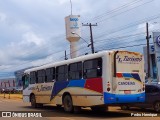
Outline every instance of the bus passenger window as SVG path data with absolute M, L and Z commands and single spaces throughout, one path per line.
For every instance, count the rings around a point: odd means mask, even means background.
M 98 66 L 97 67 L 97 76 L 102 76 L 102 67 Z
M 54 67 L 52 68 L 47 68 L 46 71 L 46 82 L 52 82 L 55 78 L 55 68 Z
M 84 61 L 84 65 L 83 69 L 84 67 L 83 72 L 84 70 L 83 74 L 84 76 L 82 77 L 87 78 L 95 78 L 103 76 L 102 75 L 102 58 L 99 58 L 95 59 Z
M 30 72 L 30 84 L 34 84 L 37 83 L 37 74 L 34 70 L 33 72 Z
M 68 66 L 66 65 L 61 65 L 63 66 L 58 66 L 56 69 L 56 80 L 59 81 L 66 81 L 68 77 Z
M 23 89 L 27 88 L 29 85 L 29 75 L 27 74 L 22 77 L 23 85 Z
M 45 70 L 38 70 L 37 72 L 38 76 L 37 74 L 38 78 L 38 83 L 44 83 L 45 81 Z
M 28 75 L 26 75 L 25 80 L 25 86 L 28 86 L 29 84 L 29 79 Z
M 68 79 L 71 80 L 77 80 L 82 78 L 82 62 L 77 62 L 79 63 L 73 63 L 69 65 L 68 72 Z

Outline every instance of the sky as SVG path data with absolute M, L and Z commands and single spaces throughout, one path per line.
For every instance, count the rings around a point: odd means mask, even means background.
M 70 52 L 70 47 L 69 43 L 66 39 L 65 30 L 65 23 L 64 18 L 71 14 L 70 0 L 0 0 L 0 77 L 8 77 L 14 75 L 14 71 L 33 66 L 37 66 L 57 61 L 64 60 L 64 51 L 67 50 L 67 57 L 70 58 L 69 54 Z M 160 6 L 159 8 L 160 0 L 72 0 L 72 10 L 74 15 L 81 15 L 81 23 L 90 23 L 98 25 L 93 27 L 93 34 L 95 50 L 96 51 L 118 49 L 122 49 L 134 51 L 143 53 L 143 47 L 146 43 L 146 22 L 150 23 L 149 24 L 149 30 L 150 34 L 155 31 L 160 31 Z M 82 25 L 81 30 L 82 34 L 79 43 L 79 47 L 78 51 L 79 55 L 83 55 L 86 53 L 91 53 L 91 50 L 84 41 L 84 40 L 90 43 L 90 36 L 89 27 L 83 26 Z M 152 37 L 149 42 L 152 43 Z

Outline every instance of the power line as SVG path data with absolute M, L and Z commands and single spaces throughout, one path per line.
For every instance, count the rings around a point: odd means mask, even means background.
M 129 11 L 135 9 L 135 8 L 139 7 L 151 2 L 153 2 L 154 0 L 151 0 L 151 1 L 145 2 L 142 4 L 133 8 L 132 8 L 115 15 L 112 16 L 107 18 L 107 20 L 119 15 L 121 14 Z M 106 20 L 106 19 L 100 21 L 97 21 L 97 23 L 103 22 L 103 21 Z M 139 1 L 139 0 L 138 0 Z M 141 0 L 140 1 L 141 1 Z M 106 22 L 106 21 L 105 21 Z M 97 29 L 98 30 L 98 29 Z
M 134 2 L 134 4 L 143 0 L 135 0 L 131 2 L 123 5 L 114 9 L 110 11 L 107 11 L 107 15 L 113 14 L 113 13 L 118 11 L 119 12 L 120 9 L 123 9 L 130 6 L 131 4 L 132 6 Z M 98 16 L 97 16 L 93 18 L 91 18 L 95 21 L 94 19 L 97 18 L 99 18 L 99 16 L 103 17 L 100 15 Z M 116 9 L 117 11 L 115 11 Z M 126 12 L 128 12 L 127 10 Z M 105 14 L 105 13 L 104 12 L 104 14 Z M 103 15 L 103 14 L 102 13 L 102 15 Z
M 133 1 L 128 3 L 116 8 L 109 11 L 107 11 L 104 13 L 100 15 L 94 17 L 88 20 L 89 22 L 89 20 L 92 21 L 90 20 L 94 21 L 107 15 L 113 14 L 114 13 L 125 8 L 129 7 L 129 6 L 141 1 L 143 0 L 135 0 Z M 85 22 L 87 22 L 86 20 Z
M 133 27 L 140 24 L 144 23 L 146 21 L 150 21 L 154 19 L 156 19 L 160 17 L 160 13 L 158 14 L 147 18 L 131 23 L 121 27 L 118 28 L 120 29 L 114 29 L 110 31 L 105 31 L 104 33 L 96 37 L 95 38 L 95 39 L 100 38 L 104 36 L 113 34 L 127 29 L 131 27 Z M 107 34 L 105 33 L 107 32 Z
M 137 37 L 138 35 L 142 35 L 146 33 L 144 32 L 140 33 L 134 34 L 123 36 L 119 36 L 111 38 L 106 38 L 95 41 L 94 43 L 97 43 L 98 41 L 98 43 L 106 41 L 107 42 L 111 40 L 124 39 L 124 38 L 127 39 L 129 37 Z
M 132 47 L 145 45 L 147 44 L 134 44 L 136 45 L 124 46 L 118 47 L 108 48 L 110 49 L 105 48 L 99 49 L 102 50 L 109 50 L 118 49 Z M 27 62 L 22 64 L 16 65 L 16 67 L 29 63 L 34 61 L 29 61 Z M 16 68 L 12 66 L 7 68 L 6 68 L 0 70 L 3 70 L 11 68 Z M 46 63 L 47 64 L 52 63 L 54 61 Z M 58 53 L 54 53 L 52 54 L 56 54 Z M 83 49 L 85 48 L 80 48 Z M 58 51 L 61 52 L 63 51 Z M 78 50 L 80 50 L 79 48 Z M 74 52 L 76 52 L 75 50 Z M 69 53 L 68 55 L 70 55 Z M 43 65 L 45 65 L 44 63 Z M 64 56 L 63 55 L 63 57 L 64 57 Z M 61 58 L 62 58 L 62 57 L 61 56 Z
M 118 49 L 131 47 L 143 46 L 147 44 L 134 44 L 136 45 L 124 46 L 119 47 L 115 47 L 108 49 L 99 49 L 102 50 L 109 50 Z M 150 42 L 150 44 L 151 44 L 151 43 Z M 152 42 L 152 44 L 153 44 L 153 43 Z
M 103 46 L 112 46 L 110 45 L 114 46 L 118 44 L 118 45 L 123 44 L 123 45 L 126 44 L 130 44 L 132 42 L 137 42 L 135 41 L 140 42 L 145 41 L 144 37 L 143 39 L 139 39 L 130 41 L 123 42 L 119 41 L 115 41 L 110 43 L 106 43 L 106 45 L 103 41 L 102 45 L 103 43 Z M 97 44 L 99 43 L 95 44 L 95 46 L 100 47 L 98 46 L 102 44 Z
M 150 0 L 152 1 L 145 2 L 141 4 L 130 9 L 128 9 L 124 11 L 110 17 L 109 17 L 97 22 L 98 23 L 105 21 L 106 22 L 105 20 L 108 20 L 114 17 L 122 14 L 126 12 L 128 12 L 134 9 L 149 3 L 154 1 L 155 0 Z
M 20 64 L 16 65 L 16 67 L 29 63 L 34 62 L 39 60 L 39 59 L 37 60 L 33 60 Z M 48 57 L 52 55 L 56 54 L 60 52 L 65 52 L 63 51 L 56 51 L 58 52 L 53 52 L 52 54 L 44 56 L 44 57 Z M 125 36 L 119 36 L 119 38 L 127 37 L 137 35 L 142 34 L 144 33 L 139 33 L 137 34 Z M 76 52 L 85 48 L 87 47 L 83 47 L 75 51 L 72 52 Z M 4 70 L 7 69 L 12 68 L 12 66 L 7 68 L 2 69 L 0 70 Z M 109 38 L 112 39 L 116 39 L 114 38 Z M 67 56 L 70 55 L 69 53 Z M 83 45 L 82 43 L 81 47 Z M 136 41 L 135 39 L 134 41 Z M 123 43 L 125 43 L 124 41 Z M 106 39 L 105 38 L 105 40 L 106 40 Z M 109 39 L 108 38 L 108 40 L 109 40 Z M 86 51 L 85 50 L 85 52 L 86 52 Z M 64 57 L 64 56 L 63 55 L 63 57 Z M 41 60 L 42 59 L 40 59 L 40 60 Z M 52 62 L 53 62 L 53 61 L 52 60 Z M 47 62 L 47 64 L 48 64 L 48 63 Z

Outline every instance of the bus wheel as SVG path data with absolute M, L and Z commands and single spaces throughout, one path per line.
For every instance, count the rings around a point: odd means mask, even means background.
M 36 102 L 35 95 L 31 95 L 31 106 L 34 108 L 38 107 L 37 106 Z
M 73 112 L 74 109 L 71 97 L 69 96 L 71 95 L 66 95 L 63 100 L 64 110 L 67 112 Z
M 160 102 L 156 102 L 154 105 L 154 109 L 156 112 L 160 112 Z

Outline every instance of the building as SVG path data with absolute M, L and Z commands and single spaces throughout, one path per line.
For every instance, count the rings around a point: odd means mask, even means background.
M 157 69 L 155 56 L 155 52 L 154 45 L 150 45 L 149 47 L 149 51 L 150 55 L 149 54 L 150 62 L 150 72 L 151 78 L 156 79 L 157 77 Z M 144 47 L 143 48 L 144 58 L 145 62 L 144 69 L 145 69 L 146 77 L 148 77 L 148 67 L 147 52 L 147 46 L 146 46 Z
M 5 79 L 0 79 L 0 89 L 12 89 L 16 87 L 16 82 L 15 78 L 3 78 Z
M 18 88 L 22 88 L 23 86 L 22 76 L 23 76 L 25 70 L 31 68 L 32 68 L 34 67 L 29 67 L 29 68 L 25 68 L 14 72 L 15 76 L 16 86 Z
M 157 80 L 157 82 L 159 82 L 160 84 L 160 32 L 153 32 L 153 45 L 150 45 L 149 48 L 149 52 L 150 68 L 150 75 L 151 75 L 150 77 Z M 148 67 L 147 52 L 147 48 L 146 46 L 144 47 L 143 48 L 145 63 L 145 67 L 146 77 L 148 77 Z

